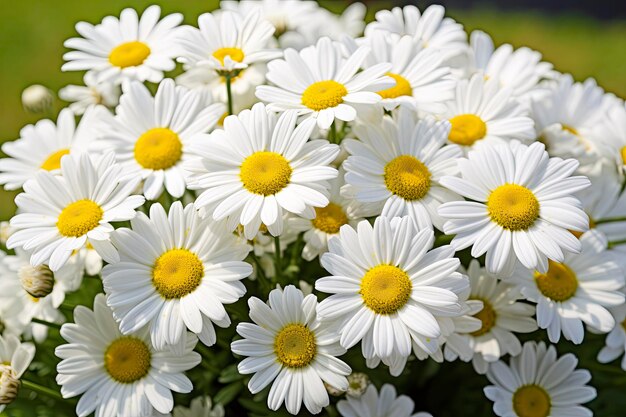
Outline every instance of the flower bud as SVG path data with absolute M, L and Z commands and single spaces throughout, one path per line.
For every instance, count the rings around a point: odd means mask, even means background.
M 53 101 L 53 96 L 51 91 L 47 88 L 41 85 L 36 84 L 30 86 L 23 90 L 22 95 L 22 104 L 27 111 L 34 113 L 43 113 L 51 109 Z
M 4 405 L 9 404 L 14 401 L 17 396 L 21 383 L 19 379 L 17 379 L 15 373 L 11 367 L 7 365 L 0 365 L 0 405 Z
M 41 298 L 47 296 L 52 292 L 54 285 L 54 276 L 48 265 L 41 265 L 37 266 L 25 265 L 20 268 L 18 272 L 23 289 L 35 298 Z
M 357 372 L 350 374 L 347 378 L 349 383 L 348 387 L 347 394 L 353 397 L 360 397 L 366 390 L 369 384 L 369 378 L 366 374 Z
M 13 227 L 11 227 L 8 221 L 3 221 L 1 222 L 0 223 L 0 243 L 5 246 L 8 239 L 15 230 Z

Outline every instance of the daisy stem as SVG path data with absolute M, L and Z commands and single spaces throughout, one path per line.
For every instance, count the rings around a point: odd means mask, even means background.
M 59 392 L 47 387 L 42 386 L 36 383 L 23 379 L 21 381 L 23 386 L 33 391 L 43 394 L 47 396 L 55 399 L 64 401 L 64 399 Z
M 46 326 L 52 328 L 59 330 L 61 329 L 61 325 L 59 324 L 50 322 L 36 318 L 32 318 L 32 322 L 35 323 L 41 324 Z
M 626 217 L 617 217 L 613 218 L 609 218 L 601 219 L 594 222 L 597 224 L 601 224 L 615 222 L 621 222 L 626 221 Z
M 619 241 L 615 241 L 609 242 L 609 248 L 611 248 L 620 245 L 626 244 L 626 240 L 621 240 Z
M 252 252 L 251 254 L 250 252 L 250 256 L 257 268 L 257 273 L 262 280 L 263 280 L 263 282 L 267 281 L 266 275 L 264 270 L 257 256 Z
M 280 237 L 275 235 L 274 239 L 275 259 L 276 278 L 282 277 L 282 263 L 280 245 Z
M 225 82 L 227 95 L 228 103 L 227 102 L 228 108 L 228 115 L 232 115 L 233 113 L 233 104 L 231 88 L 231 79 L 232 77 L 230 73 L 225 75 Z
M 329 129 L 329 134 L 328 139 L 330 143 L 336 143 L 337 141 L 337 134 L 336 123 L 334 120 Z

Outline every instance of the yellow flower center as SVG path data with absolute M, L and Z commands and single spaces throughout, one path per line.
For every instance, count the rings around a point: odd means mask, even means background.
M 426 165 L 414 157 L 409 155 L 402 155 L 393 159 L 385 166 L 384 173 L 384 179 L 388 190 L 406 200 L 418 200 L 424 197 L 429 191 L 431 184 L 431 174 Z
M 568 125 L 562 124 L 562 130 L 566 131 L 576 136 L 580 135 L 579 134 L 578 131 L 574 128 Z
M 61 158 L 66 155 L 70 153 L 70 149 L 61 149 L 49 155 L 47 159 L 42 163 L 41 168 L 45 170 L 50 171 L 60 169 L 61 165 Z
M 115 381 L 122 383 L 132 383 L 145 377 L 148 373 L 151 367 L 151 352 L 147 345 L 141 340 L 135 337 L 129 336 L 117 339 L 110 344 L 106 350 L 104 357 L 104 365 L 106 370 Z
M 337 234 L 342 226 L 348 223 L 348 219 L 341 206 L 332 202 L 323 208 L 315 208 L 316 216 L 312 221 L 313 226 L 317 229 L 329 234 Z
M 626 332 L 626 319 L 624 319 L 621 323 L 621 325 Z
M 97 203 L 87 199 L 83 199 L 70 204 L 62 210 L 58 218 L 57 227 L 61 235 L 68 237 L 78 237 L 82 236 L 98 226 L 103 216 L 103 210 Z
M 390 73 L 385 74 L 392 78 L 396 81 L 396 86 L 383 90 L 377 92 L 383 99 L 387 99 L 396 98 L 402 96 L 412 96 L 413 92 L 412 88 L 410 84 L 407 79 L 398 74 Z
M 168 128 L 154 128 L 147 131 L 140 136 L 135 145 L 134 154 L 136 161 L 143 167 L 147 169 L 158 170 L 168 169 L 177 163 L 180 159 L 182 155 L 182 143 L 178 135 Z
M 550 415 L 551 405 L 551 401 L 547 392 L 542 387 L 532 384 L 523 386 L 517 389 L 513 396 L 513 408 L 518 417 L 547 417 Z
M 266 151 L 259 151 L 247 157 L 243 162 L 240 168 L 240 178 L 245 188 L 252 193 L 266 196 L 276 194 L 289 184 L 292 172 L 292 168 L 284 157 L 278 153 Z
M 578 281 L 575 272 L 570 268 L 567 265 L 549 260 L 549 267 L 546 274 L 542 274 L 538 272 L 534 272 L 534 278 L 539 291 L 545 296 L 555 301 L 565 301 L 575 295 L 578 287 Z
M 226 48 L 221 48 L 213 52 L 212 56 L 218 60 L 224 66 L 224 61 L 227 56 L 232 60 L 236 62 L 242 62 L 245 56 L 244 52 L 238 48 L 224 47 Z
M 109 53 L 109 62 L 114 66 L 123 68 L 141 65 L 150 54 L 151 52 L 150 48 L 145 43 L 138 41 L 130 41 L 117 46 Z
M 487 207 L 489 215 L 493 221 L 505 229 L 515 231 L 526 230 L 531 227 L 539 216 L 540 210 L 540 206 L 538 201 L 534 194 L 526 187 L 515 184 L 505 184 L 492 191 L 487 201 Z
M 385 264 L 381 264 L 367 271 L 362 280 L 360 289 L 360 293 L 366 306 L 376 313 L 385 315 L 395 313 L 404 306 L 409 299 L 412 289 L 412 283 L 406 272 L 395 266 Z
M 482 325 L 480 329 L 476 331 L 471 333 L 471 335 L 477 337 L 485 334 L 489 332 L 495 325 L 497 316 L 496 312 L 491 303 L 484 299 L 480 299 L 483 303 L 483 309 L 474 315 L 474 317 L 482 321 Z
M 621 150 L 621 156 L 623 164 L 626 165 L 626 146 L 624 146 Z
M 345 86 L 333 80 L 314 82 L 303 92 L 301 101 L 303 105 L 313 110 L 318 111 L 330 108 L 335 107 L 343 102 L 343 97 L 347 95 L 348 92 Z
M 487 127 L 484 121 L 479 117 L 473 114 L 464 114 L 453 117 L 449 121 L 451 124 L 451 128 L 448 139 L 452 142 L 464 146 L 471 146 L 477 141 L 484 138 L 487 132 Z
M 171 249 L 161 255 L 155 262 L 152 273 L 152 282 L 158 293 L 165 299 L 175 299 L 184 297 L 194 291 L 200 284 L 204 275 L 204 265 L 197 255 L 186 249 Z
M 274 348 L 278 361 L 283 365 L 292 368 L 300 368 L 308 366 L 313 360 L 317 352 L 316 340 L 313 332 L 303 325 L 298 323 L 285 325 L 276 336 L 274 343 Z

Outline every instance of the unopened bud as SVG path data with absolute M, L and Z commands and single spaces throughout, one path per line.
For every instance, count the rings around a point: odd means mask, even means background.
M 0 405 L 6 405 L 12 403 L 16 398 L 21 384 L 19 379 L 16 377 L 15 373 L 11 367 L 7 365 L 0 365 Z
M 51 91 L 47 88 L 41 85 L 36 84 L 30 86 L 23 90 L 22 95 L 22 102 L 25 109 L 30 112 L 35 113 L 43 113 L 51 109 L 53 101 L 53 96 Z
M 44 265 L 36 266 L 26 265 L 20 268 L 18 272 L 23 289 L 35 298 L 41 298 L 47 296 L 52 292 L 54 285 L 54 275 L 48 266 Z
M 3 221 L 1 222 L 0 223 L 0 243 L 5 246 L 8 239 L 15 230 L 12 226 L 11 228 L 9 221 Z
M 366 390 L 369 384 L 369 378 L 365 373 L 356 372 L 351 374 L 347 377 L 349 385 L 348 386 L 347 395 L 354 397 L 360 397 Z

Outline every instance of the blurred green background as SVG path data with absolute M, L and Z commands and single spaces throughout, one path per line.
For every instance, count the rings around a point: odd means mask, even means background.
M 17 139 L 20 128 L 43 117 L 55 117 L 62 103 L 57 102 L 55 115 L 28 115 L 22 107 L 20 97 L 22 90 L 31 84 L 40 83 L 55 91 L 67 84 L 82 83 L 82 73 L 64 73 L 60 71 L 64 50 L 63 41 L 76 35 L 74 26 L 77 21 L 99 22 L 104 15 L 117 15 L 125 7 L 131 6 L 141 10 L 153 3 L 160 3 L 165 13 L 183 11 L 187 23 L 195 24 L 198 14 L 217 8 L 218 0 L 189 0 L 167 1 L 143 0 L 27 0 L 21 1 L 1 0 L 0 8 L 0 142 Z M 626 21 L 600 21 L 574 14 L 549 15 L 529 12 L 506 12 L 485 8 L 461 10 L 449 9 L 449 15 L 464 24 L 467 30 L 481 29 L 491 34 L 497 44 L 507 42 L 517 46 L 526 45 L 542 52 L 546 60 L 553 62 L 559 71 L 570 72 L 579 80 L 592 76 L 606 89 L 622 97 L 626 97 Z M 2 191 L 0 195 L 0 221 L 9 218 L 14 212 L 13 198 L 15 194 Z M 374 10 L 390 6 L 391 1 L 368 1 L 368 18 L 372 19 Z M 319 1 L 325 6 L 334 10 L 342 10 L 348 1 Z

